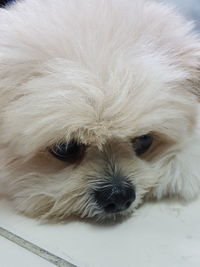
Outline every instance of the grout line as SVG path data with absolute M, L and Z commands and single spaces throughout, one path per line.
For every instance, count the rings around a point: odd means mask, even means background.
M 43 249 L 36 245 L 20 237 L 5 229 L 1 227 L 0 228 L 0 236 L 1 236 L 11 241 L 20 246 L 37 255 L 55 265 L 61 267 L 74 267 L 76 266 L 59 257 L 51 253 L 44 249 Z

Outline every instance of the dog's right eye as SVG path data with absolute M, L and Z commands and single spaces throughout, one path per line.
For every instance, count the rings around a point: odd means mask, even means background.
M 72 141 L 67 144 L 65 143 L 61 143 L 50 148 L 49 150 L 52 155 L 56 158 L 62 161 L 64 161 L 70 163 L 76 163 L 82 160 L 84 156 L 86 148 L 86 146 L 82 144 L 78 144 L 77 142 L 73 141 Z
M 132 142 L 136 155 L 139 156 L 143 155 L 151 146 L 153 142 L 153 136 L 151 134 L 147 134 L 145 135 L 144 135 L 137 137 L 136 138 L 132 140 Z

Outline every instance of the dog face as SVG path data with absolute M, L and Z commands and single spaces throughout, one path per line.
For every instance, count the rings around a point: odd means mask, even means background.
M 93 217 L 97 219 L 111 219 L 131 213 L 153 189 L 159 184 L 160 178 L 166 175 L 169 164 L 181 150 L 185 142 L 194 132 L 196 125 L 198 82 L 198 72 L 199 42 L 190 32 L 190 27 L 165 6 L 151 1 L 92 1 L 87 4 L 82 1 L 67 1 L 59 0 L 54 8 L 50 5 L 42 8 L 43 4 L 36 0 L 19 3 L 9 10 L 2 12 L 1 70 L 1 155 L 2 177 L 7 191 L 19 210 L 30 216 L 47 218 L 63 219 L 73 215 L 84 217 Z M 28 18 L 24 26 L 24 15 Z M 9 47 L 14 44 L 14 49 Z

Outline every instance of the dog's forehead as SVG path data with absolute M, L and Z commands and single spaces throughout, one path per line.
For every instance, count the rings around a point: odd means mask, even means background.
M 49 10 L 46 14 L 48 23 L 37 24 L 39 20 L 33 20 L 27 16 L 27 9 L 24 15 L 30 23 L 23 24 L 10 23 L 10 32 L 6 33 L 9 37 L 8 42 L 15 43 L 19 38 L 17 34 L 21 33 L 20 45 L 14 48 L 8 45 L 5 55 L 15 59 L 17 68 L 12 63 L 9 69 L 9 77 L 13 77 L 12 83 L 17 86 L 17 90 L 12 90 L 12 96 L 7 95 L 10 102 L 4 113 L 5 142 L 10 142 L 18 137 L 17 141 L 20 147 L 36 148 L 66 139 L 76 138 L 85 143 L 95 143 L 100 146 L 105 143 L 107 139 L 114 137 L 126 139 L 153 131 L 164 132 L 169 135 L 182 134 L 184 127 L 187 127 L 188 119 L 194 107 L 182 87 L 186 79 L 188 58 L 193 58 L 195 54 L 188 52 L 188 46 L 175 37 L 175 33 L 171 36 L 174 25 L 162 8 L 154 13 L 159 16 L 159 23 L 152 12 L 146 12 L 144 4 L 144 23 L 141 24 L 137 5 L 124 18 L 124 22 L 121 21 L 121 8 L 114 9 L 113 16 L 105 16 L 105 21 L 101 19 L 104 12 L 104 4 L 100 17 L 95 16 L 96 12 L 91 17 L 98 27 L 92 27 L 85 16 L 86 12 L 81 13 L 86 19 L 80 20 L 76 13 L 79 9 L 75 9 L 75 14 L 63 9 L 63 15 L 69 17 L 72 24 L 63 23 L 63 16 L 56 16 L 53 8 L 53 20 L 49 19 Z M 185 35 L 177 27 L 177 36 Z M 32 45 L 24 45 L 25 40 L 30 40 Z M 16 57 L 15 53 L 20 53 L 19 65 Z M 5 66 L 9 65 L 10 60 L 6 60 Z M 181 89 L 181 94 L 177 92 L 177 88 Z M 85 8 L 84 0 L 81 8 Z M 167 27 L 166 19 L 171 27 Z M 163 29 L 166 34 L 161 34 Z M 152 27 L 148 27 L 150 21 Z M 35 28 L 41 29 L 35 32 Z
M 40 74 L 27 82 L 21 87 L 20 92 L 25 92 L 20 97 L 15 99 L 7 109 L 5 115 L 10 119 L 6 121 L 7 135 L 5 139 L 9 138 L 12 139 L 11 135 L 20 136 L 24 137 L 19 139 L 20 147 L 29 145 L 28 149 L 32 146 L 36 149 L 64 140 L 68 141 L 74 138 L 85 144 L 95 144 L 100 148 L 109 139 L 114 138 L 120 138 L 125 140 L 154 131 L 170 135 L 174 134 L 178 135 L 177 131 L 182 131 L 186 116 L 188 117 L 193 108 L 189 103 L 189 98 L 186 99 L 184 94 L 174 94 L 169 81 L 165 82 L 150 70 L 147 70 L 146 64 L 140 65 L 140 68 L 135 66 L 122 69 L 117 69 L 108 75 L 106 81 L 102 78 L 95 76 L 94 72 L 88 71 L 87 69 L 62 60 L 48 62 Z M 19 116 L 13 116 L 13 110 L 18 110 Z

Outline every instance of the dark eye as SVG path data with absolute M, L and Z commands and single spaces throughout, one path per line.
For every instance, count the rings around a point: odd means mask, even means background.
M 153 136 L 149 134 L 141 136 L 135 138 L 135 139 L 132 140 L 133 145 L 136 155 L 140 156 L 141 155 L 145 153 L 151 146 L 153 142 Z
M 86 146 L 82 144 L 78 144 L 77 142 L 73 141 L 72 141 L 67 144 L 65 143 L 61 143 L 50 148 L 49 150 L 52 155 L 56 158 L 62 161 L 65 161 L 69 163 L 74 163 L 78 162 L 82 160 L 84 156 L 86 148 Z

